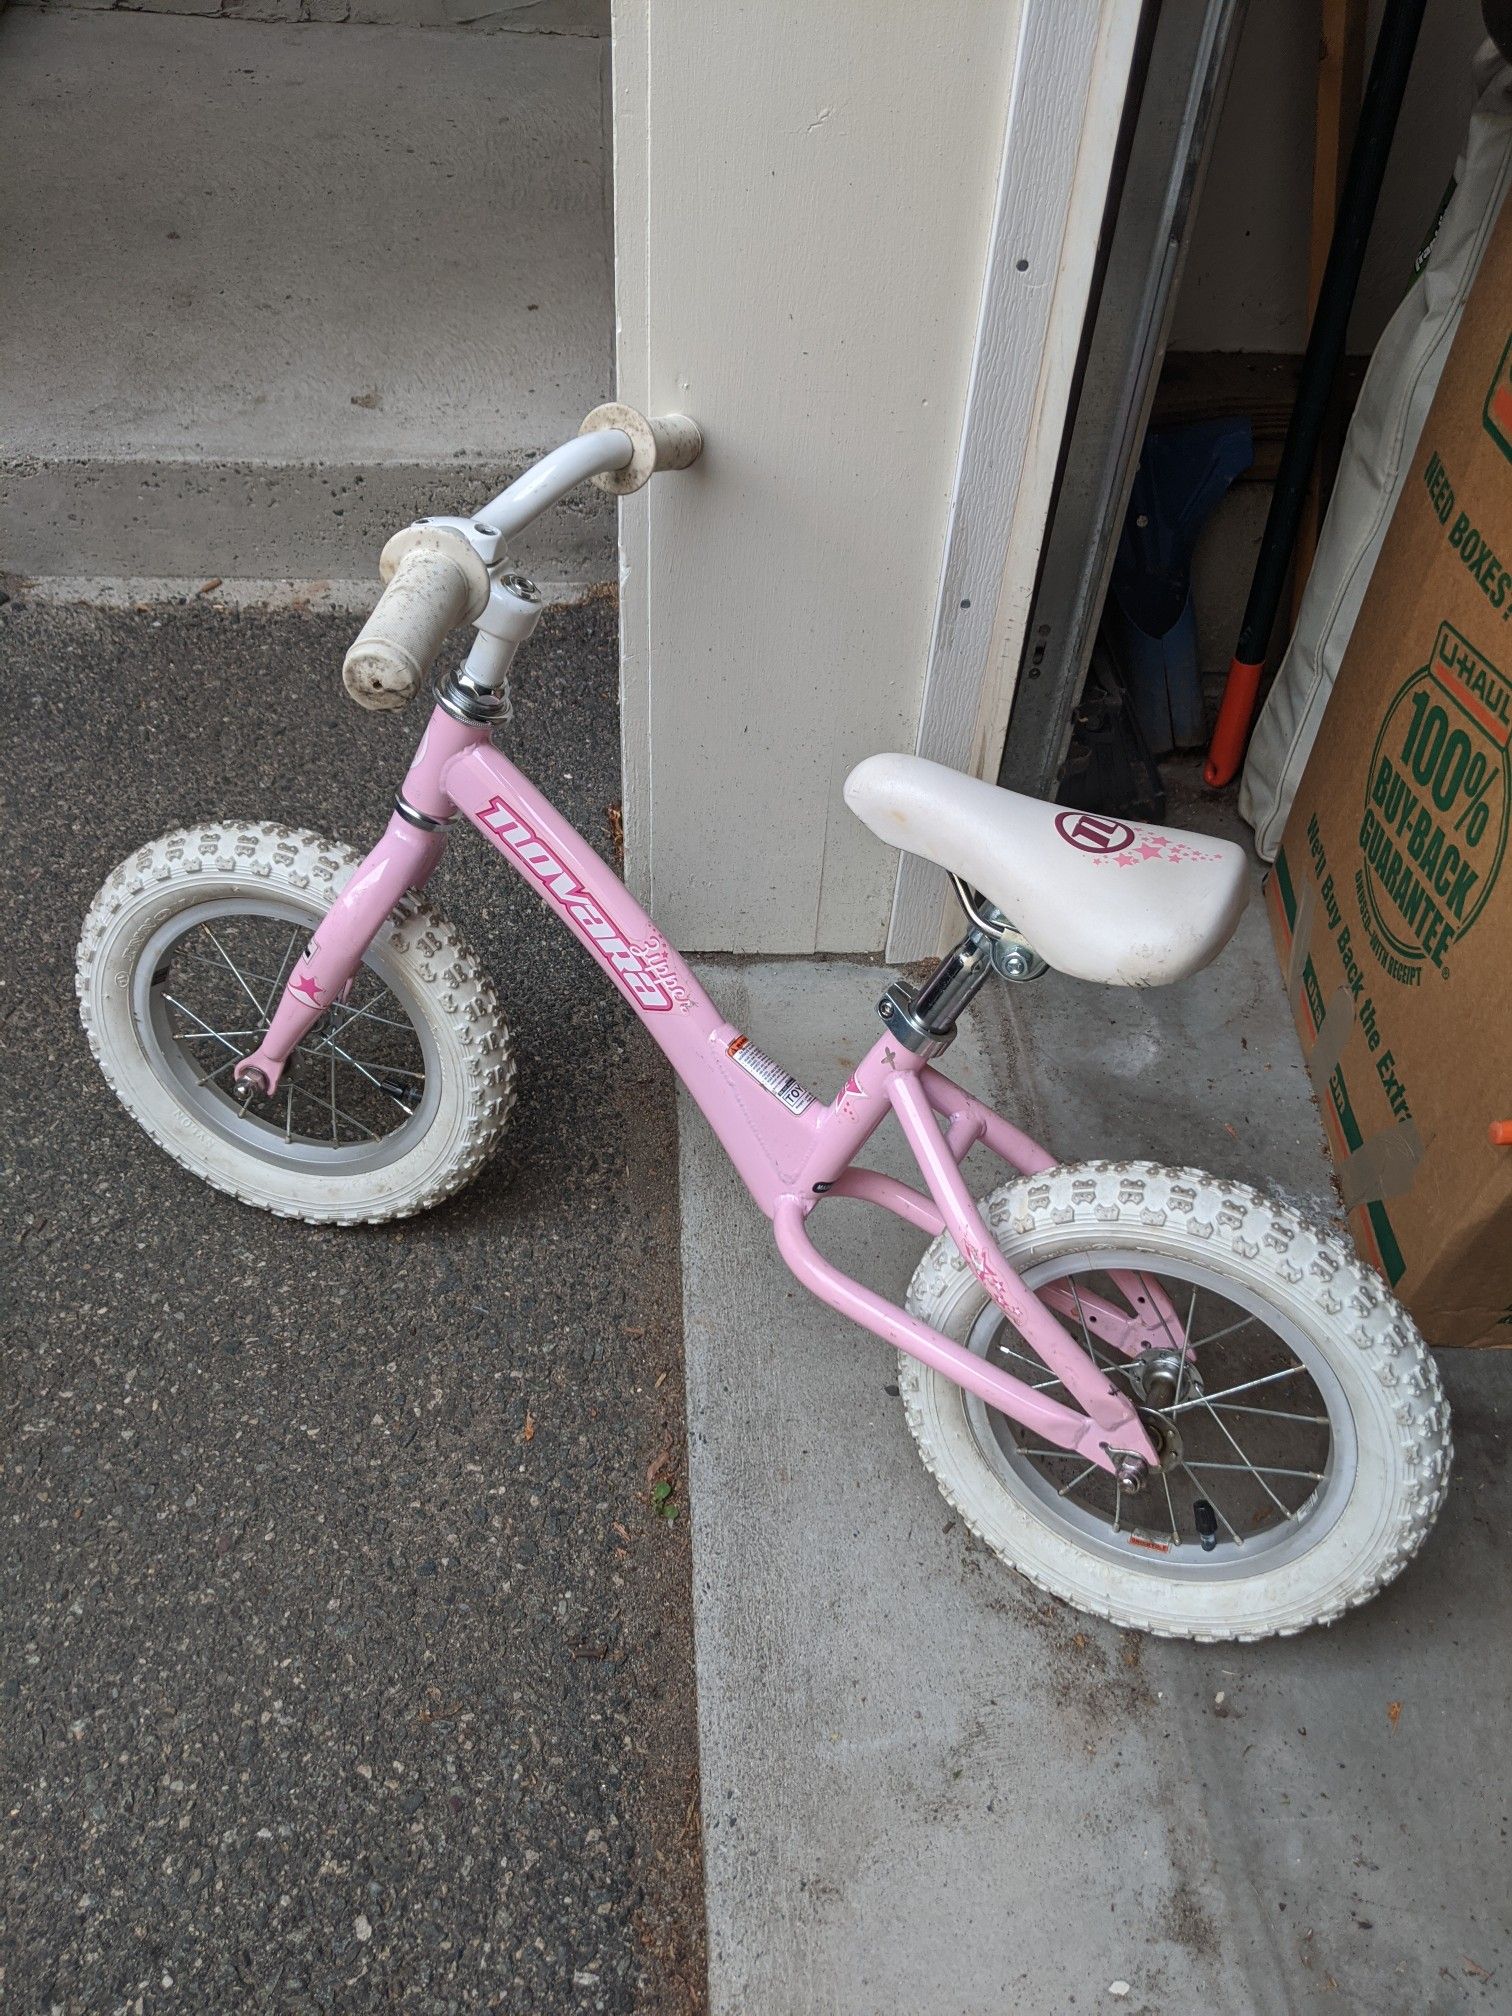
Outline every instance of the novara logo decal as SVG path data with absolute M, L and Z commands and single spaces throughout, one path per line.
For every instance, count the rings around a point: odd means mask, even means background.
M 542 885 L 639 1007 L 650 1012 L 666 1012 L 674 1006 L 671 995 L 597 901 L 585 891 L 575 875 L 560 862 L 521 815 L 502 796 L 496 796 L 474 815 L 494 839 Z

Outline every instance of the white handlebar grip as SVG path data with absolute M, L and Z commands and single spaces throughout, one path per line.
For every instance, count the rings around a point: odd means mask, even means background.
M 486 570 L 461 540 L 415 526 L 388 543 L 381 565 L 388 579 L 379 601 L 343 660 L 343 679 L 347 692 L 360 705 L 373 711 L 401 708 L 417 693 L 446 635 L 487 601 L 488 581 Z
M 656 444 L 656 472 L 685 469 L 697 461 L 703 449 L 702 433 L 696 422 L 683 414 L 669 414 L 651 418 L 648 423 Z
M 625 495 L 641 489 L 654 473 L 689 468 L 699 457 L 703 448 L 703 434 L 695 421 L 685 415 L 671 414 L 649 419 L 625 404 L 611 402 L 594 409 L 580 426 L 580 435 L 613 428 L 627 434 L 633 450 L 630 462 L 622 468 L 594 475 L 594 483 L 614 495 Z

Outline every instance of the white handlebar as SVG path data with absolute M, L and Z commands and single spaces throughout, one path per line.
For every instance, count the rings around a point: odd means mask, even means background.
M 490 604 L 494 573 L 503 562 L 505 542 L 587 478 L 619 496 L 640 489 L 657 470 L 686 468 L 700 456 L 703 444 L 698 424 L 680 414 L 648 419 L 624 404 L 606 404 L 589 413 L 577 438 L 550 452 L 470 518 L 424 519 L 392 538 L 385 547 L 379 565 L 387 586 L 344 660 L 343 679 L 350 696 L 366 709 L 383 710 L 403 707 L 419 689 L 446 635 L 464 620 L 478 621 Z
M 648 419 L 629 406 L 610 402 L 593 410 L 585 419 L 576 438 L 551 451 L 474 515 L 475 531 L 495 534 L 500 546 L 586 478 L 615 495 L 630 494 L 646 485 L 653 473 L 689 467 L 702 453 L 703 441 L 697 422 L 677 414 Z
M 583 482 L 626 467 L 632 459 L 633 445 L 626 434 L 611 431 L 582 434 L 550 451 L 474 514 L 474 529 L 486 528 L 496 534 L 501 546 Z

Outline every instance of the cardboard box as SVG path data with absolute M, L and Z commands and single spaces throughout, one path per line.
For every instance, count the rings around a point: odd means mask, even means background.
M 1432 1345 L 1512 1344 L 1512 1146 L 1492 1145 L 1489 1124 L 1512 1119 L 1512 869 L 1507 865 L 1512 732 L 1512 205 L 1507 206 L 1488 247 L 1368 590 L 1267 886 L 1273 930 L 1356 1243 L 1405 1303 Z

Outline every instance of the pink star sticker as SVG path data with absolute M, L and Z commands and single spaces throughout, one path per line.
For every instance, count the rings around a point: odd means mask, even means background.
M 319 982 L 310 975 L 294 980 L 291 987 L 293 993 L 303 995 L 310 1003 L 318 1005 L 320 986 Z

